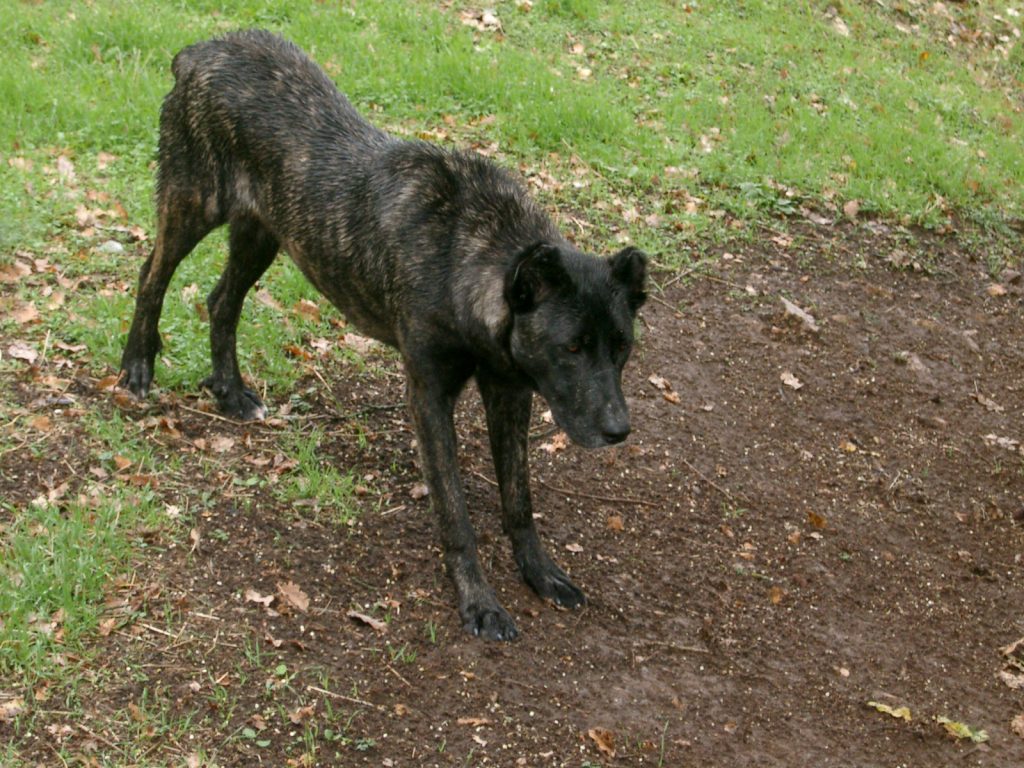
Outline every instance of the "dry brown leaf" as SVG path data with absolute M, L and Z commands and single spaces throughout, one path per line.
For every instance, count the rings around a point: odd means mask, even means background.
M 663 376 L 656 374 L 652 374 L 647 381 L 660 391 L 670 391 L 671 387 L 670 382 Z
M 577 543 L 571 543 L 565 545 L 565 549 L 570 552 L 575 554 L 582 553 L 584 550 L 583 546 Z
M 493 721 L 491 719 L 480 717 L 461 717 L 457 719 L 457 724 L 474 727 L 478 727 L 490 725 Z
M 209 440 L 209 446 L 212 451 L 219 453 L 224 453 L 234 448 L 236 442 L 234 438 L 222 435 L 214 437 Z
M 284 603 L 288 604 L 302 612 L 307 612 L 309 605 L 309 598 L 298 585 L 291 581 L 281 583 L 277 583 L 278 594 Z
M 681 399 L 677 392 L 673 391 L 664 392 L 662 393 L 663 399 L 674 405 L 680 405 Z
M 565 450 L 568 445 L 568 436 L 563 432 L 559 432 L 555 434 L 550 442 L 543 443 L 538 447 L 542 450 L 550 454 Z
M 201 536 L 199 530 L 194 527 L 190 529 L 189 535 L 189 539 L 191 543 L 190 554 L 198 550 Z
M 1024 689 L 1024 673 L 1015 673 L 1005 670 L 998 672 L 998 677 L 1009 687 L 1015 690 Z
M 118 617 L 110 617 L 100 621 L 98 627 L 99 634 L 104 637 L 109 636 L 116 627 L 118 621 Z
M 312 322 L 316 323 L 320 322 L 321 314 L 319 306 L 314 302 L 307 299 L 300 299 L 293 307 L 294 312 Z
M 0 283 L 14 283 L 20 281 L 22 278 L 31 274 L 31 267 L 20 261 L 15 261 L 11 264 L 7 265 L 0 265 Z
M 972 396 L 979 404 L 983 406 L 989 411 L 999 413 L 1005 410 L 1003 407 L 990 398 L 976 391 Z
M 312 718 L 315 714 L 315 704 L 314 704 L 302 707 L 299 707 L 288 713 L 289 719 L 292 723 L 298 725 Z
M 786 593 L 785 590 L 778 586 L 773 586 L 769 591 L 769 596 L 770 600 L 773 605 L 779 605 L 782 601 Z
M 247 588 L 244 593 L 244 600 L 257 603 L 267 607 L 274 601 L 274 595 L 263 595 L 253 588 Z
M 615 758 L 614 734 L 610 730 L 603 728 L 590 728 L 587 734 L 594 742 L 600 752 L 604 754 L 609 758 Z
M 1024 739 L 1024 713 L 1022 713 L 1013 718 L 1010 724 L 1011 731 L 1020 737 Z
M 805 385 L 794 374 L 787 370 L 782 372 L 780 376 L 781 381 L 787 386 L 797 391 Z
M 378 632 L 383 633 L 387 631 L 388 627 L 387 623 L 366 614 L 353 610 L 349 610 L 346 615 L 350 618 L 366 625 Z
M 418 483 L 413 485 L 409 492 L 410 495 L 413 499 L 418 500 L 422 499 L 429 495 L 429 489 L 425 483 Z
M 28 425 L 35 430 L 43 432 L 49 431 L 52 427 L 52 421 L 50 417 L 46 415 L 36 415 L 29 418 Z
M 623 518 L 619 515 L 610 515 L 607 520 L 607 526 L 608 530 L 619 532 L 624 531 L 624 525 Z
M 1007 295 L 1007 290 L 1002 284 L 994 283 L 989 285 L 987 289 L 987 293 L 992 297 L 1001 297 Z
M 0 701 L 0 723 L 9 721 L 22 714 L 25 710 L 25 702 L 23 697 L 18 696 L 4 701 Z
M 780 297 L 785 309 L 785 313 L 786 317 L 792 317 L 798 320 L 805 330 L 814 333 L 818 332 L 819 328 L 814 317 L 794 303 L 783 297 Z
M 101 391 L 111 389 L 117 386 L 120 380 L 120 374 L 113 374 L 103 378 L 96 382 L 95 387 L 96 390 Z
M 378 341 L 353 333 L 344 333 L 340 341 L 342 345 L 351 349 L 358 354 L 365 355 L 379 345 Z
M 258 302 L 268 307 L 277 311 L 282 311 L 283 309 L 282 305 L 274 298 L 266 288 L 262 288 L 256 292 L 255 297 Z
M 858 200 L 848 200 L 843 206 L 843 213 L 851 221 L 856 220 L 859 213 L 860 203 Z
M 17 305 L 10 313 L 11 318 L 18 324 L 26 324 L 35 322 L 39 320 L 39 313 L 33 301 Z
M 8 346 L 7 353 L 9 357 L 16 359 L 21 360 L 30 364 L 34 364 L 38 358 L 38 352 L 27 344 L 20 341 L 14 341 Z
M 807 515 L 808 521 L 811 526 L 818 529 L 822 529 L 826 528 L 827 524 L 825 517 L 813 511 L 809 511 Z

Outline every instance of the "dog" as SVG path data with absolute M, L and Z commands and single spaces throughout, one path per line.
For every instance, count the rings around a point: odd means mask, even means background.
M 585 596 L 543 548 L 534 525 L 528 475 L 528 431 L 533 391 L 547 400 L 555 421 L 573 441 L 589 449 L 621 442 L 631 431 L 620 375 L 633 347 L 633 320 L 645 299 L 646 255 L 630 246 L 605 259 L 583 253 L 566 240 L 516 179 L 482 156 L 394 137 L 365 121 L 325 73 L 292 43 L 265 31 L 250 29 L 185 47 L 172 61 L 175 83 L 161 107 L 156 203 L 158 223 L 153 249 L 141 269 L 135 309 L 121 360 L 120 383 L 141 399 L 147 397 L 161 340 L 157 329 L 165 292 L 178 263 L 214 228 L 229 225 L 229 254 L 222 276 L 208 297 L 212 374 L 203 382 L 225 414 L 243 420 L 264 418 L 264 403 L 243 383 L 236 357 L 236 330 L 244 297 L 283 249 L 308 280 L 362 332 L 398 349 L 407 379 L 407 396 L 429 495 L 438 520 L 445 564 L 456 591 L 460 618 L 466 632 L 492 640 L 513 640 L 519 632 L 483 575 L 458 469 L 453 411 L 463 386 L 473 377 L 482 396 L 501 499 L 502 522 L 523 579 L 539 596 L 571 609 L 585 604 Z

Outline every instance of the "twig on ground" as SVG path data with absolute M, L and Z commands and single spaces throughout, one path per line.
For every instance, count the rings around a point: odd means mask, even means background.
M 682 457 L 682 462 L 695 474 L 703 481 L 728 499 L 735 504 L 737 501 L 736 497 L 728 490 L 720 486 L 705 475 L 690 462 Z M 749 501 L 741 496 L 740 500 L 749 505 Z
M 386 711 L 385 707 L 360 699 L 333 692 L 313 685 L 308 685 L 307 690 L 323 694 L 335 699 L 341 700 L 382 711 Z

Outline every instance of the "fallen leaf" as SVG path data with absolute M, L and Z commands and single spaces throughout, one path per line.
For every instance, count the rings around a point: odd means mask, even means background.
M 831 25 L 834 31 L 844 37 L 850 37 L 850 29 L 843 19 L 837 14 L 832 18 Z
M 1013 718 L 1010 724 L 1011 731 L 1022 738 L 1024 738 L 1024 713 L 1022 713 Z
M 292 723 L 298 725 L 312 718 L 315 714 L 315 704 L 302 707 L 299 707 L 288 713 L 289 719 Z
M 992 297 L 1001 297 L 1007 295 L 1007 290 L 1004 286 L 1000 284 L 995 283 L 989 285 L 987 289 L 987 293 Z
M 773 586 L 769 591 L 770 602 L 774 605 L 779 605 L 782 601 L 786 593 L 780 586 Z
M 849 453 L 854 453 L 858 451 L 857 446 L 852 442 L 848 440 L 842 440 L 839 445 L 840 450 Z
M 898 708 L 894 708 L 882 703 L 874 701 L 868 701 L 867 705 L 875 709 L 880 712 L 887 714 L 895 718 L 902 719 L 908 722 L 912 720 L 911 712 L 908 707 L 904 706 Z
M 267 607 L 274 601 L 274 595 L 263 595 L 253 588 L 247 588 L 244 593 L 244 600 L 257 603 Z
M 663 399 L 671 403 L 677 405 L 681 403 L 681 399 L 677 392 L 673 391 L 665 392 L 662 393 Z
M 794 303 L 784 297 L 780 297 L 785 309 L 785 313 L 786 317 L 792 317 L 798 320 L 805 330 L 814 333 L 818 332 L 819 328 L 814 317 Z
M 1020 442 L 1016 439 L 998 436 L 993 433 L 985 435 L 982 438 L 986 445 L 1003 448 L 1012 451 L 1017 451 L 1020 446 Z
M 671 386 L 668 380 L 664 377 L 657 374 L 653 374 L 648 378 L 648 382 L 661 391 L 671 390 Z
M 278 311 L 283 311 L 283 307 L 270 293 L 265 287 L 256 292 L 255 296 L 256 300 L 265 306 Z
M 309 605 L 309 598 L 298 585 L 291 581 L 283 583 L 277 583 L 278 594 L 284 602 L 292 606 L 302 612 L 307 612 Z
M 550 454 L 565 450 L 568 445 L 568 438 L 565 432 L 559 432 L 555 434 L 550 442 L 543 443 L 538 447 Z
M 981 743 L 988 740 L 988 735 L 986 731 L 979 729 L 975 729 L 964 723 L 951 720 L 943 716 L 938 716 L 935 721 L 944 726 L 944 727 L 949 734 L 958 739 L 968 739 L 975 743 Z
M 118 621 L 118 617 L 110 617 L 100 621 L 98 627 L 99 634 L 104 637 L 109 636 L 116 627 Z
M 972 396 L 979 404 L 985 407 L 988 411 L 1000 413 L 1005 410 L 1003 407 L 990 398 L 976 391 Z
M 859 200 L 848 200 L 843 206 L 843 211 L 845 216 L 852 221 L 856 220 L 859 212 L 860 204 Z
M 63 183 L 69 186 L 73 186 L 76 181 L 76 175 L 73 163 L 69 158 L 64 155 L 57 156 L 56 164 L 57 172 L 59 177 Z
M 105 170 L 111 163 L 115 162 L 118 158 L 117 156 L 103 151 L 97 152 L 96 160 L 97 170 Z
M 11 318 L 18 324 L 26 324 L 38 321 L 39 317 L 39 313 L 33 301 L 16 306 L 10 313 Z
M 0 702 L 0 723 L 9 721 L 22 714 L 25 710 L 25 702 L 23 697 L 19 696 Z
M 189 538 L 191 543 L 190 554 L 198 550 L 200 542 L 200 533 L 198 529 L 193 527 L 191 528 L 189 534 Z
M 7 353 L 9 357 L 27 362 L 31 365 L 38 359 L 38 353 L 30 346 L 24 342 L 16 341 L 8 345 Z
M 377 619 L 364 613 L 353 610 L 349 610 L 346 615 L 350 618 L 366 625 L 378 632 L 383 633 L 388 630 L 388 626 L 386 622 Z
M 14 283 L 31 274 L 31 267 L 20 261 L 15 261 L 11 264 L 0 265 L 0 283 Z
M 232 449 L 235 445 L 235 439 L 227 436 L 217 436 L 209 439 L 209 446 L 212 451 L 219 453 L 224 453 Z
M 1017 674 L 1005 670 L 998 673 L 998 677 L 1009 687 L 1015 690 L 1024 689 L 1024 673 Z
M 490 725 L 493 721 L 491 719 L 480 717 L 461 717 L 457 719 L 457 724 L 474 727 L 478 727 Z
M 111 374 L 97 381 L 94 388 L 98 391 L 102 391 L 114 388 L 119 384 L 120 378 L 120 374 Z
M 321 314 L 319 306 L 314 302 L 307 299 L 300 299 L 293 307 L 294 312 L 312 322 L 316 323 L 320 322 Z
M 346 347 L 361 355 L 365 355 L 380 344 L 376 340 L 353 333 L 344 333 L 339 343 Z
M 619 515 L 609 515 L 606 526 L 608 530 L 619 532 L 624 531 L 624 525 L 622 517 Z
M 798 390 L 804 386 L 802 382 L 793 374 L 789 371 L 783 371 L 780 376 L 783 383 L 787 386 L 795 390 Z
M 565 549 L 570 552 L 578 554 L 583 552 L 584 548 L 580 544 L 576 543 L 565 544 Z
M 1017 640 L 1001 648 L 1000 651 L 1004 656 L 1014 656 L 1019 648 L 1024 647 L 1024 637 L 1022 637 Z
M 811 526 L 818 529 L 822 529 L 826 528 L 827 524 L 825 517 L 813 511 L 809 511 L 807 515 L 808 521 Z
M 416 500 L 422 499 L 429 495 L 429 489 L 425 483 L 418 483 L 413 485 L 409 492 L 411 497 Z
M 610 730 L 603 728 L 590 728 L 587 734 L 594 742 L 600 752 L 604 754 L 609 758 L 614 758 L 615 754 L 614 739 L 614 735 Z

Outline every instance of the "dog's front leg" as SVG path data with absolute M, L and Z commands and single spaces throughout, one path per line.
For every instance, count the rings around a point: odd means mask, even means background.
M 533 518 L 529 484 L 528 457 L 528 435 L 532 392 L 528 388 L 511 385 L 501 377 L 482 369 L 477 371 L 476 378 L 485 407 L 490 441 L 501 497 L 503 529 L 511 541 L 516 562 L 525 581 L 538 595 L 565 607 L 576 608 L 585 603 L 584 594 L 549 556 L 540 541 Z
M 493 590 L 486 581 L 479 562 L 475 534 L 468 516 L 457 460 L 457 449 L 453 415 L 455 402 L 462 382 L 457 387 L 447 386 L 438 378 L 437 370 L 416 372 L 407 365 L 409 401 L 414 420 L 422 466 L 432 505 L 438 519 L 445 564 L 457 592 L 459 613 L 465 630 L 471 634 L 494 640 L 512 640 L 519 634 L 512 619 L 499 602 Z

